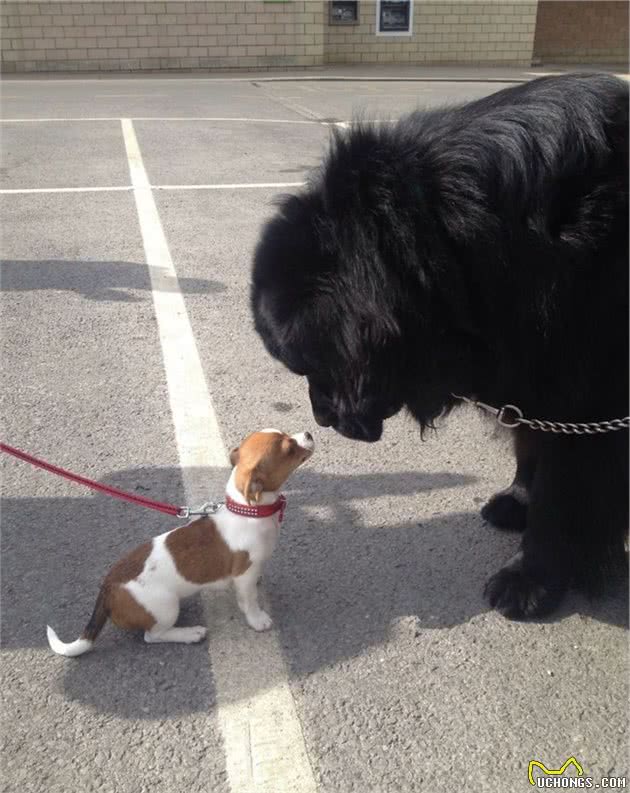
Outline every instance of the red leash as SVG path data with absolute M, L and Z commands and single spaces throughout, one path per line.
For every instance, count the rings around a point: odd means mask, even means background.
M 129 502 L 173 516 L 182 518 L 189 517 L 193 513 L 186 507 L 179 507 L 164 503 L 126 492 L 117 488 L 99 483 L 46 462 L 27 453 L 19 450 L 4 443 L 0 442 L 0 450 L 17 458 L 49 472 L 56 474 L 73 482 L 81 484 L 89 488 Z

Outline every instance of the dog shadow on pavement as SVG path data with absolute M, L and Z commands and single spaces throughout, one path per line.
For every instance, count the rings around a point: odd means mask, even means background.
M 274 556 L 265 569 L 265 590 L 291 677 L 299 678 L 387 642 L 392 625 L 402 622 L 412 634 L 461 625 L 489 611 L 481 595 L 486 578 L 508 560 L 519 542 L 518 535 L 497 532 L 485 525 L 476 511 L 414 516 L 415 496 L 441 489 L 467 487 L 475 478 L 455 473 L 385 472 L 339 476 L 304 467 L 289 481 L 287 515 Z M 45 626 L 51 624 L 65 642 L 76 638 L 89 618 L 102 575 L 126 550 L 178 524 L 178 520 L 79 489 L 75 498 L 6 498 L 3 505 L 2 605 L 2 644 L 5 650 L 24 648 L 47 649 Z M 93 651 L 76 660 L 36 654 L 37 663 L 46 665 L 50 677 L 60 676 L 65 697 L 102 711 L 136 719 L 162 719 L 214 708 L 215 698 L 208 644 L 148 646 L 137 635 L 106 626 Z M 116 472 L 106 483 L 159 500 L 186 503 L 179 469 L 142 468 Z M 591 603 L 570 594 L 556 620 L 578 613 L 612 625 L 625 626 L 628 620 L 627 587 L 613 597 Z M 183 602 L 179 624 L 194 624 L 205 621 L 199 597 Z M 195 472 L 208 484 L 208 499 L 223 491 L 228 471 Z M 233 621 L 243 620 L 232 593 Z M 249 630 L 246 635 L 254 653 L 258 635 Z M 212 600 L 215 594 L 209 593 L 208 616 L 212 632 Z
M 78 294 L 87 299 L 95 301 L 137 302 L 143 299 L 137 292 L 150 292 L 152 288 L 149 274 L 146 264 L 126 261 L 48 260 L 5 260 L 0 262 L 0 274 L 3 292 L 41 290 L 65 291 Z M 210 294 L 226 291 L 227 286 L 220 281 L 197 278 L 179 277 L 173 284 L 173 290 L 180 288 L 183 293 Z

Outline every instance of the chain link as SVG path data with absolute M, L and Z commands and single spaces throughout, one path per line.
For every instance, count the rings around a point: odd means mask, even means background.
M 630 428 L 630 417 L 594 422 L 560 422 L 525 418 L 521 410 L 513 405 L 505 405 L 498 409 L 485 403 L 462 396 L 453 394 L 454 397 L 492 414 L 501 425 L 508 428 L 514 428 L 520 425 L 525 425 L 532 429 L 556 434 L 579 435 L 583 434 L 594 435 Z
M 527 425 L 532 429 L 559 434 L 598 434 L 630 428 L 630 416 L 623 419 L 614 419 L 609 421 L 578 423 L 566 422 L 566 423 L 541 420 L 520 419 L 518 423 Z

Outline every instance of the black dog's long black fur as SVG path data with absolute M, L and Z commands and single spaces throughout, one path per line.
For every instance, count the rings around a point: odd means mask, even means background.
M 458 107 L 414 113 L 393 125 L 355 124 L 350 131 L 336 135 L 325 163 L 302 194 L 284 199 L 278 214 L 265 227 L 254 258 L 252 301 L 256 327 L 270 352 L 295 372 L 307 376 L 315 418 L 349 437 L 371 441 L 379 439 L 384 419 L 406 406 L 424 429 L 459 403 L 453 394 L 477 398 L 492 405 L 515 404 L 529 417 L 567 422 L 599 421 L 628 415 L 628 87 L 607 75 L 567 75 L 539 79 Z M 515 432 L 517 472 L 513 486 L 487 503 L 483 515 L 502 528 L 524 529 L 521 553 L 487 582 L 486 592 L 491 604 L 510 617 L 541 615 L 554 609 L 571 582 L 591 589 L 611 576 L 624 560 L 624 538 L 628 525 L 628 432 L 572 437 L 520 429 Z

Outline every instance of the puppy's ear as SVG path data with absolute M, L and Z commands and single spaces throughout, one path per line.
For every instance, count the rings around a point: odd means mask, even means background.
M 241 447 L 236 447 L 231 450 L 229 457 L 230 461 L 230 462 L 233 467 L 238 463 L 239 457 L 239 448 Z
M 264 484 L 259 472 L 255 466 L 253 469 L 247 470 L 237 469 L 235 484 L 237 488 L 245 498 L 248 503 L 258 503 L 261 495 L 264 490 Z
M 247 481 L 244 494 L 247 501 L 251 504 L 252 502 L 258 504 L 262 493 L 264 489 L 263 483 L 261 479 L 255 477 L 255 470 Z

